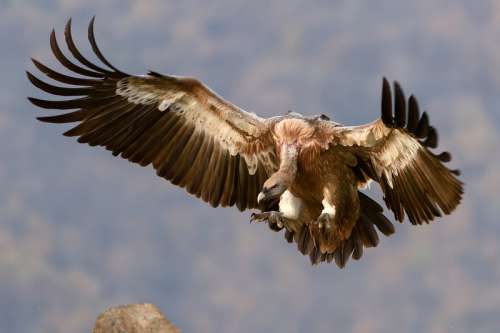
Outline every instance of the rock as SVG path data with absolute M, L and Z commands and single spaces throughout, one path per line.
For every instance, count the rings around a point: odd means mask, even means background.
M 97 318 L 93 333 L 181 333 L 178 329 L 170 323 L 160 311 L 158 307 L 152 304 L 132 304 L 109 308 Z

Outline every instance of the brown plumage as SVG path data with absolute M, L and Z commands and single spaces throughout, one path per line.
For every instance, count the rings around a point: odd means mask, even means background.
M 92 20 L 89 26 L 89 39 L 92 49 L 103 65 L 97 65 L 86 59 L 76 47 L 71 34 L 71 19 L 66 25 L 65 40 L 71 54 L 78 63 L 67 58 L 59 47 L 54 31 L 49 40 L 55 57 L 65 67 L 80 77 L 74 77 L 59 73 L 33 59 L 34 66 L 50 78 L 68 86 L 60 87 L 43 81 L 28 72 L 28 79 L 38 88 L 48 93 L 73 99 L 53 101 L 29 98 L 33 104 L 45 109 L 72 110 L 66 113 L 39 117 L 41 121 L 52 123 L 78 123 L 63 135 L 78 137 L 78 142 L 104 147 L 113 153 L 142 166 L 152 165 L 158 175 L 183 188 L 213 206 L 235 206 L 241 210 L 255 208 L 261 211 L 252 215 L 252 221 L 266 221 L 272 229 L 278 231 L 284 229 L 287 242 L 296 242 L 300 252 L 310 257 L 312 263 L 335 261 L 342 268 L 350 257 L 360 259 L 364 248 L 377 246 L 379 239 L 377 229 L 385 235 L 393 234 L 394 226 L 383 214 L 383 208 L 359 190 L 371 180 L 380 183 L 387 207 L 393 211 L 395 219 L 402 222 L 406 214 L 412 224 L 428 223 L 443 213 L 450 214 L 460 202 L 463 192 L 462 183 L 457 179 L 458 171 L 446 168 L 443 163 L 449 162 L 452 156 L 447 152 L 435 154 L 429 150 L 437 146 L 437 131 L 430 125 L 427 113 L 420 114 L 418 102 L 413 95 L 407 101 L 400 85 L 394 82 L 394 102 L 388 81 L 384 79 L 382 91 L 381 118 L 367 125 L 349 127 L 330 121 L 325 115 L 309 118 L 293 113 L 268 119 L 246 112 L 220 97 L 201 82 L 193 78 L 167 76 L 152 72 L 145 76 L 131 76 L 113 67 L 100 51 L 95 41 Z

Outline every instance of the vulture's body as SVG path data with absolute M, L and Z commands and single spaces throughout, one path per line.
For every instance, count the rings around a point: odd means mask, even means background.
M 371 180 L 378 182 L 382 188 L 385 202 L 398 221 L 402 222 L 406 213 L 412 224 L 427 223 L 444 213 L 450 214 L 459 203 L 463 192 L 462 184 L 456 177 L 458 172 L 449 170 L 443 163 L 450 160 L 450 153 L 433 154 L 429 149 L 437 147 L 437 133 L 429 123 L 426 113 L 420 114 L 416 100 L 412 95 L 407 102 L 399 85 L 394 83 L 394 103 L 388 82 L 384 78 L 381 119 L 367 125 L 348 127 L 331 121 L 325 116 L 307 118 L 294 113 L 268 119 L 244 111 L 223 99 L 196 79 L 163 75 L 153 72 L 145 76 L 130 76 L 113 67 L 104 57 L 95 43 L 92 20 L 89 30 L 89 39 L 95 54 L 107 68 L 96 65 L 82 56 L 72 39 L 70 21 L 66 27 L 65 35 L 69 51 L 81 64 L 76 64 L 68 59 L 59 48 L 53 32 L 51 36 L 51 47 L 57 59 L 68 69 L 81 76 L 75 77 L 59 73 L 34 60 L 35 66 L 49 77 L 71 86 L 61 87 L 46 83 L 28 73 L 29 80 L 41 90 L 60 96 L 82 96 L 70 100 L 52 101 L 30 98 L 35 105 L 48 109 L 74 110 L 60 115 L 39 117 L 42 121 L 56 123 L 79 123 L 67 132 L 66 136 L 77 136 L 79 142 L 102 146 L 130 161 L 144 166 L 152 164 L 159 175 L 214 206 L 236 206 L 241 210 L 255 208 L 261 211 L 252 215 L 252 221 L 265 221 L 275 231 L 284 229 L 286 240 L 298 242 L 299 251 L 310 256 L 312 262 L 333 261 L 342 268 L 350 256 L 359 260 L 364 247 L 376 246 L 378 242 L 376 227 L 387 236 L 395 232 L 392 223 L 384 216 L 382 207 L 360 191 Z

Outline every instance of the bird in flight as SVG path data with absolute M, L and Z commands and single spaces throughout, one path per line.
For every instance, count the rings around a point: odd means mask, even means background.
M 50 37 L 50 45 L 56 59 L 67 69 L 77 75 L 67 75 L 56 71 L 33 59 L 34 66 L 50 79 L 66 85 L 58 86 L 43 81 L 28 72 L 28 78 L 34 86 L 52 95 L 70 97 L 65 100 L 48 100 L 28 98 L 33 104 L 44 109 L 65 110 L 65 113 L 38 117 L 40 121 L 51 123 L 77 123 L 65 135 L 92 146 L 102 146 L 116 155 L 142 166 L 152 165 L 158 175 L 215 207 L 235 206 L 240 210 L 255 209 L 250 221 L 267 223 L 273 231 L 283 231 L 287 242 L 296 242 L 300 252 L 310 257 L 311 263 L 333 262 L 343 268 L 350 257 L 357 260 L 362 256 L 364 247 L 376 247 L 379 241 L 377 229 L 386 236 L 394 233 L 394 225 L 383 215 L 383 207 L 361 191 L 372 180 L 380 185 L 386 207 L 393 212 L 395 220 L 402 222 L 406 217 L 414 225 L 428 223 L 443 214 L 450 214 L 460 202 L 463 192 L 463 184 L 458 178 L 459 172 L 443 165 L 451 159 L 449 152 L 435 153 L 431 150 L 437 147 L 437 131 L 431 126 L 426 112 L 421 113 L 415 96 L 406 97 L 397 81 L 392 87 L 384 77 L 382 86 L 381 115 L 379 119 L 361 126 L 344 126 L 323 115 L 311 117 L 291 113 L 266 119 L 245 111 L 221 97 L 196 78 L 164 75 L 154 72 L 141 76 L 129 75 L 114 67 L 102 54 L 94 39 L 94 17 L 89 24 L 88 36 L 91 48 L 102 64 L 95 64 L 83 56 L 76 46 L 71 34 L 71 18 L 67 23 L 64 35 L 68 50 L 75 60 L 70 60 L 59 47 L 54 30 Z

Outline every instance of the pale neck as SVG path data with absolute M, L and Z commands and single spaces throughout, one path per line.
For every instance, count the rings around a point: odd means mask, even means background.
M 297 172 L 297 162 L 298 150 L 296 146 L 294 145 L 282 144 L 280 151 L 280 163 L 279 172 L 284 173 L 293 181 Z

